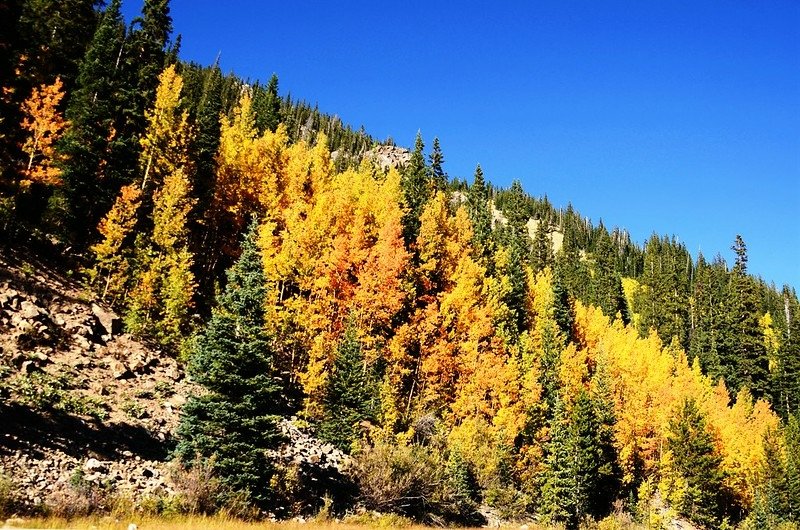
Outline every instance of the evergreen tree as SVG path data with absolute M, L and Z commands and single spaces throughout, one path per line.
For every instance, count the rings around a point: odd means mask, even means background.
M 552 266 L 555 258 L 553 253 L 552 242 L 550 238 L 550 220 L 548 216 L 539 218 L 532 243 L 532 256 L 531 263 L 533 271 L 537 272 L 542 270 L 546 267 Z
M 350 452 L 352 444 L 358 437 L 359 422 L 366 420 L 373 420 L 378 409 L 376 401 L 377 389 L 366 365 L 361 345 L 357 337 L 355 329 L 351 325 L 339 343 L 334 361 L 333 371 L 328 378 L 323 401 L 324 409 L 324 418 L 318 428 L 319 436 L 345 452 Z
M 748 519 L 753 523 L 755 528 L 770 528 L 775 527 L 778 520 L 790 520 L 786 468 L 786 458 L 784 454 L 780 438 L 777 432 L 771 431 L 766 433 L 763 443 L 764 447 L 764 460 L 759 470 L 760 482 L 755 494 L 754 506 Z
M 655 329 L 664 342 L 668 342 L 674 338 L 685 349 L 689 347 L 689 284 L 692 271 L 690 255 L 684 246 L 673 239 L 661 238 L 653 234 L 646 245 L 644 255 L 644 269 L 639 281 L 642 288 L 638 290 L 635 305 L 640 316 L 639 331 L 642 336 L 647 336 L 651 329 Z
M 588 304 L 589 297 L 590 275 L 585 262 L 581 257 L 580 249 L 578 245 L 576 230 L 572 223 L 565 223 L 564 236 L 561 248 L 556 255 L 555 264 L 557 275 L 567 294 Z
M 747 273 L 747 251 L 741 236 L 737 235 L 733 249 L 736 254 L 736 261 L 730 276 L 729 296 L 727 306 L 726 322 L 730 332 L 729 338 L 720 350 L 720 358 L 727 386 L 735 392 L 744 386 L 749 388 L 754 397 L 758 398 L 768 394 L 768 362 L 763 335 L 759 321 L 761 314 L 759 301 L 754 280 Z
M 546 468 L 542 490 L 540 511 L 548 522 L 562 522 L 570 529 L 575 529 L 588 516 L 603 516 L 610 510 L 610 504 L 616 494 L 618 485 L 618 472 L 615 467 L 616 456 L 612 439 L 613 415 L 610 411 L 608 402 L 594 400 L 583 388 L 576 397 L 571 411 L 567 412 L 561 399 L 557 399 L 555 416 L 552 424 L 550 441 L 547 445 Z
M 253 108 L 255 115 L 255 123 L 259 135 L 268 130 L 274 132 L 281 121 L 281 103 L 278 91 L 278 79 L 277 75 L 273 74 L 265 88 L 257 84 L 254 88 L 253 93 Z
M 525 303 L 527 296 L 526 268 L 529 263 L 531 252 L 531 240 L 528 233 L 527 224 L 531 213 L 529 197 L 524 192 L 519 181 L 515 180 L 504 198 L 503 213 L 506 218 L 506 224 L 499 232 L 499 240 L 508 252 L 508 260 L 504 272 L 510 285 L 510 289 L 505 296 L 504 301 L 513 314 L 517 332 L 524 330 L 527 326 Z
M 800 522 L 800 416 L 793 414 L 788 420 L 784 430 L 784 444 L 785 464 L 784 468 L 785 478 L 786 501 L 785 518 L 795 522 Z
M 137 167 L 138 147 L 132 138 L 124 136 L 121 132 L 125 129 L 125 118 L 119 109 L 129 106 L 121 102 L 128 94 L 119 58 L 125 42 L 125 29 L 120 10 L 121 0 L 112 0 L 104 12 L 81 66 L 76 88 L 67 110 L 67 117 L 71 124 L 62 142 L 62 150 L 66 158 L 62 176 L 64 185 L 55 196 L 51 206 L 53 223 L 71 236 L 78 244 L 85 244 L 90 230 L 109 209 L 121 185 L 132 181 Z
M 128 60 L 128 66 L 134 79 L 132 84 L 135 90 L 129 117 L 131 130 L 134 135 L 140 133 L 145 129 L 146 123 L 143 111 L 151 105 L 158 83 L 158 76 L 166 66 L 167 52 L 167 45 L 172 29 L 172 21 L 169 8 L 169 0 L 144 0 L 142 8 L 142 16 L 135 19 L 131 33 Z
M 593 255 L 594 260 L 593 269 L 594 273 L 591 277 L 589 299 L 590 303 L 602 309 L 605 314 L 613 319 L 619 312 L 623 322 L 628 323 L 627 306 L 622 288 L 621 281 L 616 265 L 617 257 L 612 239 L 605 228 L 601 223 L 598 229 L 598 235 L 594 244 Z
M 416 241 L 420 226 L 420 215 L 431 194 L 427 174 L 424 155 L 424 144 L 421 135 L 418 131 L 415 141 L 415 146 L 409 161 L 403 169 L 401 184 L 403 195 L 403 202 L 408 210 L 403 218 L 403 232 L 406 243 L 409 247 Z
M 19 20 L 23 7 L 23 0 L 0 0 L 0 87 L 12 87 L 16 81 L 17 76 L 16 69 L 19 52 L 22 46 Z M 14 181 L 15 163 L 20 157 L 17 125 L 20 121 L 19 106 L 12 94 L 4 90 L 0 94 L 0 193 L 6 184 Z
M 693 282 L 690 312 L 690 334 L 689 355 L 690 359 L 698 358 L 704 372 L 715 381 L 724 375 L 720 362 L 719 349 L 726 341 L 727 328 L 725 324 L 724 303 L 727 299 L 728 279 L 727 266 L 721 257 L 717 256 L 713 263 L 707 263 L 701 253 L 698 258 L 695 270 L 695 277 Z
M 567 522 L 567 528 L 577 528 L 578 519 L 577 513 L 581 510 L 580 493 L 574 464 L 576 459 L 571 442 L 570 429 L 567 412 L 563 401 L 560 397 L 556 399 L 555 411 L 550 430 L 550 439 L 546 446 L 546 465 L 541 492 L 539 511 L 547 522 Z
M 475 168 L 473 183 L 469 188 L 467 192 L 467 211 L 469 215 L 473 230 L 473 244 L 476 249 L 479 256 L 487 260 L 492 253 L 491 237 L 492 233 L 491 220 L 491 213 L 489 205 L 489 194 L 480 165 Z
M 713 437 L 707 430 L 705 418 L 693 400 L 685 400 L 670 423 L 667 446 L 672 455 L 674 471 L 685 481 L 686 487 L 677 509 L 679 513 L 700 524 L 713 526 L 719 523 L 722 513 L 721 506 L 724 474 L 721 468 L 722 458 L 716 451 Z
M 444 158 L 438 137 L 435 137 L 433 141 L 431 154 L 429 156 L 431 187 L 432 192 L 441 191 L 445 191 L 447 186 L 448 178 L 443 168 Z
M 787 324 L 786 331 L 779 348 L 776 368 L 774 372 L 773 395 L 773 404 L 776 410 L 780 412 L 784 418 L 793 415 L 800 414 L 800 303 L 794 290 L 788 286 L 784 286 L 782 293 Z
M 25 0 L 19 22 L 19 31 L 24 40 L 19 51 L 21 76 L 17 79 L 16 87 L 19 92 L 26 95 L 32 87 L 52 83 L 56 77 L 60 77 L 67 92 L 71 91 L 78 75 L 79 65 L 86 52 L 98 21 L 97 8 L 103 4 L 98 0 Z
M 272 465 L 266 453 L 280 442 L 276 423 L 281 401 L 279 387 L 275 382 L 272 357 L 264 327 L 266 286 L 257 241 L 258 225 L 253 221 L 243 242 L 241 256 L 228 272 L 228 282 L 209 321 L 197 338 L 189 363 L 189 371 L 195 381 L 206 389 L 207 393 L 189 400 L 183 410 L 178 435 L 180 440 L 175 453 L 185 464 L 190 465 L 198 458 L 208 459 L 223 484 L 263 507 L 269 499 Z
M 214 230 L 217 225 L 209 219 L 213 214 L 214 183 L 216 174 L 216 163 L 215 158 L 219 147 L 221 126 L 220 116 L 223 111 L 222 90 L 224 77 L 216 64 L 204 73 L 202 90 L 196 111 L 196 132 L 194 146 L 190 151 L 195 169 L 195 187 L 194 192 L 197 199 L 196 217 L 192 219 L 194 240 L 192 245 L 197 259 L 198 281 L 198 292 L 202 310 L 203 300 L 209 300 L 213 294 L 215 282 L 219 276 L 217 258 L 221 252 L 204 252 L 203 249 L 219 248 L 218 235 Z

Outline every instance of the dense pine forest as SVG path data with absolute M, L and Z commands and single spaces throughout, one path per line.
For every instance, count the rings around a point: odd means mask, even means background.
M 187 467 L 206 466 L 220 484 L 212 505 L 246 504 L 265 514 L 292 495 L 291 476 L 268 457 L 280 438 L 277 420 L 294 416 L 324 440 L 352 456 L 352 488 L 328 492 L 337 511 L 359 505 L 428 522 L 477 524 L 479 506 L 488 506 L 510 519 L 527 516 L 570 528 L 623 511 L 654 526 L 653 499 L 707 528 L 794 528 L 800 518 L 800 303 L 793 286 L 778 287 L 748 273 L 746 241 L 732 232 L 733 264 L 718 256 L 693 256 L 677 237 L 655 235 L 640 245 L 623 230 L 590 221 L 570 206 L 560 208 L 516 182 L 506 190 L 491 185 L 479 166 L 469 181 L 447 176 L 443 149 L 435 138 L 428 149 L 421 133 L 399 166 L 380 166 L 369 153 L 383 143 L 306 103 L 281 95 L 276 75 L 264 83 L 223 73 L 218 65 L 183 63 L 166 0 L 145 0 L 141 16 L 126 25 L 119 0 L 0 0 L 0 231 L 7 242 L 36 240 L 62 254 L 74 277 L 124 316 L 125 329 L 178 359 L 205 391 L 186 404 L 173 455 Z

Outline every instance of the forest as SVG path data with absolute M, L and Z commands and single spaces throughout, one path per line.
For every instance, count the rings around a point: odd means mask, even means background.
M 470 181 L 448 176 L 438 139 L 428 150 L 420 133 L 404 164 L 383 169 L 368 154 L 384 143 L 305 102 L 281 95 L 275 74 L 265 84 L 223 73 L 219 66 L 180 61 L 180 38 L 173 39 L 168 0 L 146 0 L 140 17 L 126 25 L 119 0 L 0 0 L 0 235 L 8 240 L 37 237 L 79 264 L 72 273 L 124 317 L 125 329 L 178 358 L 204 391 L 185 406 L 173 457 L 187 466 L 210 466 L 221 485 L 213 506 L 244 502 L 264 514 L 287 495 L 286 477 L 267 457 L 279 441 L 278 418 L 297 417 L 324 440 L 352 456 L 355 494 L 334 504 L 346 511 L 352 502 L 426 522 L 475 525 L 479 505 L 488 505 L 510 519 L 527 515 L 568 528 L 624 510 L 647 522 L 654 497 L 696 524 L 711 528 L 795 528 L 800 519 L 800 303 L 793 286 L 778 287 L 750 274 L 745 240 L 732 233 L 733 264 L 718 256 L 693 256 L 676 236 L 653 235 L 641 245 L 625 233 L 529 193 L 517 182 L 505 189 L 491 185 L 479 165 Z

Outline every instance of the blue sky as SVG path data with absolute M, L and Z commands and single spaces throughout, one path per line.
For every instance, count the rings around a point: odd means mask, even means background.
M 731 263 L 730 246 L 738 232 L 748 244 L 750 271 L 778 284 L 800 285 L 800 5 L 796 0 L 603 2 L 570 0 L 532 2 L 296 2 L 171 0 L 175 31 L 183 35 L 182 58 L 210 65 L 220 52 L 222 69 L 253 79 L 266 79 L 274 72 L 279 76 L 281 93 L 308 101 L 379 138 L 392 137 L 399 145 L 411 145 L 418 129 L 428 144 L 438 135 L 445 155 L 445 170 L 452 176 L 471 178 L 477 162 L 491 181 L 505 187 L 518 178 L 529 193 L 548 196 L 557 207 L 571 202 L 585 216 L 627 229 L 635 240 L 643 243 L 652 232 L 676 235 L 696 255 L 700 249 L 708 258 L 720 253 Z M 129 18 L 140 9 L 141 0 L 125 0 L 124 11 Z

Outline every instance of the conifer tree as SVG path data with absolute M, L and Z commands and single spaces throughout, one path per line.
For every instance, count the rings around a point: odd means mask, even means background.
M 598 403 L 585 389 L 581 389 L 574 401 L 571 411 L 567 411 L 561 399 L 557 400 L 556 411 L 551 430 L 551 439 L 547 447 L 546 469 L 542 489 L 542 502 L 540 510 L 547 521 L 564 523 L 568 529 L 575 529 L 586 516 L 604 516 L 610 509 L 610 503 L 617 491 L 616 455 L 613 447 L 611 430 L 613 423 L 613 415 L 610 411 L 610 403 L 606 401 Z
M 16 88 L 25 95 L 32 87 L 44 84 L 52 84 L 56 77 L 61 78 L 66 92 L 71 91 L 78 75 L 79 65 L 84 56 L 98 22 L 97 8 L 103 4 L 98 0 L 27 0 L 22 2 L 23 7 L 18 24 L 23 41 L 19 50 L 21 73 L 17 80 Z
M 550 237 L 550 220 L 548 216 L 539 218 L 532 243 L 532 248 L 531 265 L 535 273 L 547 267 L 552 266 L 554 259 L 552 244 Z
M 786 418 L 792 415 L 800 414 L 800 303 L 794 290 L 788 286 L 784 286 L 782 294 L 784 302 L 784 311 L 788 321 L 785 335 L 782 339 L 777 358 L 777 366 L 774 372 L 773 397 L 773 403 L 776 409 Z
M 473 182 L 469 188 L 467 194 L 467 209 L 473 229 L 473 244 L 477 251 L 480 257 L 487 258 L 491 255 L 492 251 L 491 238 L 492 231 L 491 222 L 491 213 L 489 205 L 489 193 L 484 178 L 483 172 L 479 164 L 475 170 Z
M 601 308 L 606 315 L 612 318 L 619 313 L 623 322 L 628 323 L 627 306 L 622 289 L 621 280 L 616 266 L 617 260 L 616 253 L 612 239 L 601 222 L 598 236 L 593 249 L 594 266 L 591 278 L 589 299 L 592 304 Z
M 507 250 L 508 254 L 508 260 L 504 271 L 499 271 L 507 277 L 510 287 L 505 297 L 504 301 L 514 316 L 516 332 L 520 332 L 527 327 L 527 318 L 525 313 L 526 287 L 526 269 L 529 263 L 531 251 L 531 240 L 528 233 L 527 224 L 530 214 L 529 198 L 525 193 L 519 181 L 515 180 L 507 194 L 503 210 L 507 223 L 499 232 L 500 240 Z
M 253 91 L 253 109 L 255 117 L 255 125 L 259 135 L 266 131 L 275 132 L 281 120 L 281 101 L 278 92 L 278 78 L 276 74 L 272 74 L 266 88 L 256 84 Z
M 737 235 L 733 249 L 736 254 L 736 261 L 730 276 L 730 287 L 728 293 L 726 323 L 731 333 L 720 352 L 720 359 L 725 375 L 726 384 L 736 392 L 745 385 L 756 398 L 768 395 L 768 361 L 763 336 L 759 322 L 761 316 L 760 305 L 754 281 L 747 273 L 747 252 L 745 244 L 741 236 Z
M 147 119 L 144 114 L 145 110 L 151 106 L 159 80 L 159 75 L 167 65 L 167 45 L 172 28 L 172 20 L 170 15 L 169 0 L 144 0 L 141 16 L 135 19 L 129 39 L 130 43 L 127 59 L 127 64 L 134 90 L 134 96 L 130 109 L 131 113 L 129 117 L 131 130 L 136 134 L 140 133 L 145 129 Z
M 587 303 L 589 302 L 590 275 L 585 262 L 582 258 L 575 231 L 571 223 L 565 224 L 563 243 L 556 256 L 555 265 L 557 275 L 566 292 L 573 297 Z
M 644 270 L 639 279 L 642 288 L 638 290 L 636 300 L 637 311 L 640 315 L 640 332 L 643 337 L 648 335 L 651 329 L 655 329 L 664 342 L 668 342 L 675 338 L 683 348 L 688 348 L 689 326 L 689 281 L 691 274 L 691 259 L 685 246 L 667 238 L 660 238 L 654 234 L 647 242 L 644 254 Z
M 800 522 L 800 415 L 794 413 L 787 422 L 784 430 L 785 478 L 786 499 L 785 518 L 795 522 Z
M 373 379 L 370 375 L 355 328 L 351 325 L 341 339 L 337 349 L 332 372 L 327 381 L 323 400 L 324 418 L 318 428 L 319 436 L 345 452 L 350 452 L 353 441 L 357 440 L 359 422 L 374 419 L 377 411 L 376 389 Z
M 672 465 L 677 473 L 687 484 L 677 507 L 679 513 L 698 523 L 712 526 L 718 524 L 721 519 L 721 505 L 724 474 L 721 468 L 722 460 L 715 447 L 714 439 L 707 429 L 706 420 L 694 401 L 687 399 L 680 406 L 671 422 L 667 446 L 672 456 Z
M 447 176 L 443 168 L 444 158 L 438 137 L 435 137 L 432 146 L 432 150 L 429 156 L 431 188 L 431 192 L 434 193 L 437 191 L 445 191 L 447 186 Z
M 71 124 L 64 138 L 62 149 L 66 157 L 62 176 L 64 185 L 52 203 L 53 212 L 51 216 L 79 245 L 86 242 L 87 227 L 93 227 L 110 207 L 121 185 L 133 180 L 137 148 L 131 139 L 122 135 L 124 117 L 120 116 L 121 100 L 130 92 L 124 87 L 120 57 L 125 41 L 125 28 L 120 10 L 121 0 L 112 0 L 105 10 L 81 65 L 76 88 L 67 110 L 67 117 Z
M 420 225 L 420 216 L 430 196 L 430 189 L 424 155 L 424 144 L 420 132 L 418 132 L 415 141 L 415 146 L 409 161 L 403 169 L 401 183 L 404 204 L 408 210 L 403 218 L 404 238 L 409 247 L 416 241 Z
M 712 263 L 708 263 L 701 254 L 697 260 L 691 300 L 690 315 L 691 325 L 690 332 L 689 355 L 691 359 L 697 358 L 703 370 L 714 382 L 724 375 L 720 363 L 719 350 L 726 341 L 727 328 L 725 324 L 724 303 L 727 299 L 728 279 L 728 273 L 726 264 L 719 255 Z
M 19 139 L 16 133 L 16 126 L 21 118 L 19 114 L 19 101 L 15 99 L 12 87 L 16 82 L 18 76 L 16 70 L 19 52 L 22 47 L 22 40 L 24 31 L 20 31 L 19 19 L 23 9 L 23 0 L 5 0 L 0 2 L 0 89 L 0 145 L 0 184 L 13 181 L 16 169 L 15 164 L 19 157 Z
M 224 484 L 261 507 L 269 501 L 271 491 L 270 484 L 273 468 L 266 452 L 276 446 L 280 438 L 276 423 L 281 401 L 280 388 L 276 383 L 268 337 L 264 331 L 265 299 L 266 290 L 260 254 L 257 244 L 257 223 L 253 221 L 244 240 L 240 257 L 228 272 L 226 289 L 219 297 L 211 318 L 196 339 L 189 363 L 189 371 L 196 382 L 204 387 L 208 393 L 190 399 L 184 407 L 178 434 L 180 440 L 175 453 L 188 466 L 199 458 L 207 459 Z

